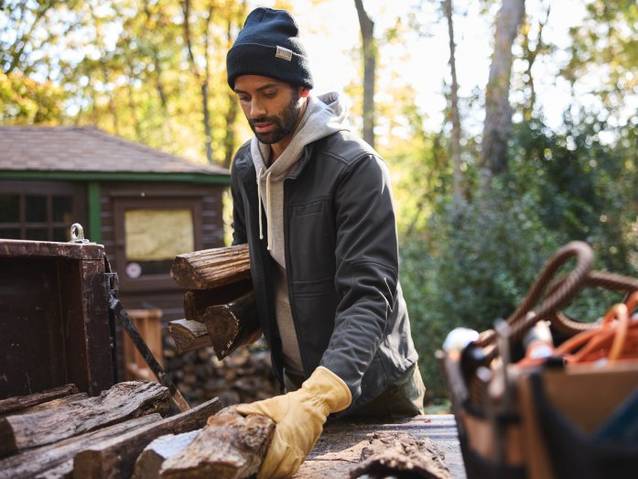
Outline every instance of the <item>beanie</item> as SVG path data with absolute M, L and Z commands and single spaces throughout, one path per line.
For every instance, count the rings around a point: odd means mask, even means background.
M 248 15 L 244 24 L 226 58 L 228 83 L 233 89 L 236 77 L 246 74 L 262 75 L 280 80 L 290 84 L 313 88 L 313 82 L 309 67 L 308 59 L 304 48 L 298 37 L 298 28 L 294 20 L 287 11 L 260 7 L 254 10 Z

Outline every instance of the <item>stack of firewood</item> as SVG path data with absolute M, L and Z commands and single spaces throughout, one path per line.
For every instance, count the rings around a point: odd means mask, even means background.
M 171 357 L 167 361 L 167 367 L 172 373 L 172 378 L 186 398 L 192 403 L 196 404 L 214 397 L 219 397 L 222 402 L 227 405 L 264 399 L 280 393 L 271 369 L 270 355 L 260 340 L 254 345 L 239 348 L 228 356 L 221 360 L 217 359 L 212 347 L 203 348 L 197 351 Z
M 188 411 L 170 417 L 170 396 L 167 388 L 153 382 L 131 381 L 116 384 L 96 397 L 88 397 L 86 393 L 79 393 L 75 385 L 67 385 L 34 394 L 0 400 L 0 479 L 32 478 L 122 478 L 131 476 L 137 457 L 152 440 L 169 433 L 181 433 L 201 428 L 206 424 L 207 418 L 220 410 L 222 404 L 216 398 Z
M 169 332 L 175 344 L 176 355 L 168 358 L 175 381 L 184 395 L 195 403 L 217 395 L 227 404 L 252 401 L 269 397 L 278 393 L 274 377 L 271 372 L 269 355 L 265 350 L 263 343 L 248 346 L 261 335 L 256 314 L 255 300 L 250 277 L 250 262 L 247 245 L 198 251 L 178 256 L 172 266 L 171 275 L 178 285 L 184 289 L 184 303 L 185 319 L 169 322 Z

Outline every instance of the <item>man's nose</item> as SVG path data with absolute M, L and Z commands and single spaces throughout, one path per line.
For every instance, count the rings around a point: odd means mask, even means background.
M 266 112 L 261 102 L 260 102 L 255 99 L 253 99 L 250 104 L 250 117 L 253 118 L 258 118 L 265 115 Z

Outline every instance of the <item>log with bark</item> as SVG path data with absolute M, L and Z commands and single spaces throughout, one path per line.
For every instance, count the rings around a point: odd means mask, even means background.
M 37 477 L 64 477 L 71 474 L 73 469 L 73 459 L 76 454 L 90 446 L 118 436 L 139 427 L 161 420 L 161 416 L 157 414 L 151 414 L 132 419 L 91 432 L 63 440 L 57 443 L 29 450 L 19 454 L 0 460 L 0 479 L 17 479 Z
M 177 256 L 174 261 L 171 270 L 171 275 L 178 285 L 184 289 L 211 289 L 250 278 L 250 261 L 247 244 L 218 248 L 198 251 Z
M 257 340 L 262 333 L 259 325 L 254 293 L 250 292 L 227 304 L 209 306 L 201 317 L 207 329 L 213 348 L 218 359 L 222 359 L 243 345 L 249 344 Z
M 350 479 L 364 477 L 368 479 L 380 479 L 388 477 L 408 477 L 412 479 L 451 479 L 451 475 L 444 461 L 444 456 L 432 442 L 427 439 L 418 439 L 407 433 L 394 434 L 386 433 L 373 433 L 369 439 L 369 443 L 361 452 L 362 463 L 353 468 L 350 473 Z
M 190 320 L 201 321 L 200 316 L 205 313 L 206 309 L 212 305 L 221 305 L 229 303 L 246 294 L 252 291 L 252 281 L 248 279 L 222 286 L 217 288 L 197 290 L 186 290 L 184 297 L 184 304 L 185 318 Z
M 242 345 L 249 344 L 257 340 L 261 334 L 258 319 L 254 292 L 244 285 L 237 288 L 234 293 L 244 291 L 240 296 L 224 295 L 218 295 L 215 290 L 197 291 L 186 291 L 184 303 L 186 320 L 205 324 L 208 334 L 208 341 L 213 347 L 217 357 L 221 360 Z M 177 323 L 173 328 L 175 341 L 183 351 L 191 350 L 200 345 L 204 346 L 205 340 L 196 326 L 190 323 Z M 225 303 L 218 302 L 223 298 L 229 302 Z
M 0 419 L 0 457 L 26 449 L 56 442 L 60 440 L 136 417 L 155 412 L 165 413 L 170 409 L 168 388 L 153 382 L 130 381 L 117 384 L 97 396 L 70 402 L 54 408 L 39 410 L 23 414 L 6 416 Z
M 135 461 L 144 448 L 153 440 L 160 436 L 171 433 L 178 434 L 202 427 L 205 423 L 207 418 L 220 410 L 222 406 L 220 400 L 215 398 L 198 406 L 179 414 L 131 431 L 121 436 L 90 447 L 76 455 L 74 462 L 74 478 L 79 479 L 120 478 L 129 476 L 133 471 Z
M 17 396 L 1 400 L 0 401 L 0 416 L 6 415 L 10 413 L 14 414 L 17 412 L 48 401 L 78 393 L 78 387 L 74 384 L 65 384 L 67 385 L 60 386 L 37 393 L 21 396 Z
M 184 319 L 169 321 L 168 331 L 175 344 L 177 353 L 180 354 L 206 347 L 211 346 L 211 339 L 205 324 L 195 321 Z
M 194 440 L 180 453 L 168 459 L 162 466 L 160 473 L 162 479 L 180 478 L 201 479 L 213 477 L 217 479 L 242 479 L 247 478 L 258 472 L 275 430 L 275 424 L 270 418 L 260 415 L 250 415 L 244 418 L 231 407 L 208 419 L 207 424 Z
M 192 431 L 180 434 L 168 434 L 159 437 L 146 446 L 136 461 L 132 479 L 159 479 L 160 469 L 164 461 L 182 452 L 197 436 L 202 429 Z

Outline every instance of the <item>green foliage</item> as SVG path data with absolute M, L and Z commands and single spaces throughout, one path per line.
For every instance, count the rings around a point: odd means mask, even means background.
M 429 217 L 424 228 L 403 232 L 401 240 L 401 280 L 410 313 L 414 339 L 421 357 L 420 365 L 432 399 L 445 395 L 445 384 L 433 356 L 448 332 L 461 325 L 479 330 L 489 329 L 497 318 L 507 317 L 521 300 L 544 263 L 562 245 L 574 239 L 589 241 L 597 253 L 597 268 L 636 275 L 638 268 L 634 258 L 638 257 L 638 241 L 635 229 L 638 216 L 638 200 L 635 186 L 638 182 L 636 151 L 622 138 L 635 136 L 635 127 L 623 130 L 614 145 L 601 145 L 598 135 L 604 125 L 589 123 L 571 126 L 569 134 L 552 133 L 537 121 L 516 125 L 510 155 L 510 171 L 494 179 L 488 194 L 477 193 L 470 202 L 455 204 L 450 200 L 442 202 Z M 582 320 L 593 320 L 618 298 L 602 295 L 586 294 L 569 312 Z

